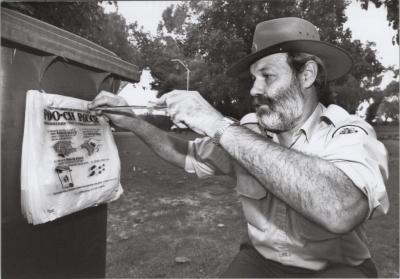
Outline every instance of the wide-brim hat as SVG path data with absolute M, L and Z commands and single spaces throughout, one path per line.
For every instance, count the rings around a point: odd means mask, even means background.
M 325 66 L 327 81 L 335 80 L 348 73 L 353 65 L 353 61 L 350 55 L 344 50 L 329 43 L 320 41 L 320 37 L 317 28 L 311 23 L 303 19 L 292 17 L 288 17 L 265 21 L 258 24 L 255 29 L 251 54 L 247 55 L 236 63 L 227 71 L 227 75 L 232 76 L 236 76 L 246 71 L 249 71 L 250 65 L 263 57 L 276 53 L 291 52 L 302 52 L 312 54 L 318 56 L 323 62 Z

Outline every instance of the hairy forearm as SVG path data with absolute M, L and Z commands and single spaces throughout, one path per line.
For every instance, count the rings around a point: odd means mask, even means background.
M 332 232 L 342 233 L 347 231 L 362 222 L 367 212 L 368 206 L 364 196 L 348 177 L 332 164 L 325 160 L 283 147 L 242 127 L 229 127 L 221 138 L 221 144 L 224 149 L 255 177 L 272 193 L 304 216 L 321 225 Z
M 139 118 L 132 118 L 128 125 L 127 129 L 134 133 L 159 156 L 163 159 L 179 167 L 184 168 L 185 161 L 185 157 L 187 153 L 187 141 L 180 138 L 175 137 L 166 132 Z

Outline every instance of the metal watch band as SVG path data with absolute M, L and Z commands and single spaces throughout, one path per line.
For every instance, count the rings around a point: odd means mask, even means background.
M 218 145 L 220 144 L 220 140 L 223 134 L 226 130 L 227 129 L 232 126 L 239 126 L 239 122 L 230 118 L 226 117 L 224 117 L 221 122 L 220 126 L 217 130 L 212 140 L 214 144 Z

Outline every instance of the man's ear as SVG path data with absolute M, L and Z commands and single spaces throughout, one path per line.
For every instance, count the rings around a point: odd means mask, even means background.
M 318 71 L 318 66 L 316 62 L 312 60 L 308 60 L 304 65 L 302 71 L 300 75 L 300 82 L 303 88 L 310 88 L 314 83 L 317 77 Z

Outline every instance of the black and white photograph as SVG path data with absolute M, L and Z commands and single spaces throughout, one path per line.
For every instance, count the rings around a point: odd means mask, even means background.
M 1 0 L 1 92 L 0 96 L 1 150 L 1 278 L 358 278 L 399 278 L 399 0 L 211 0 L 162 1 L 15 1 Z

